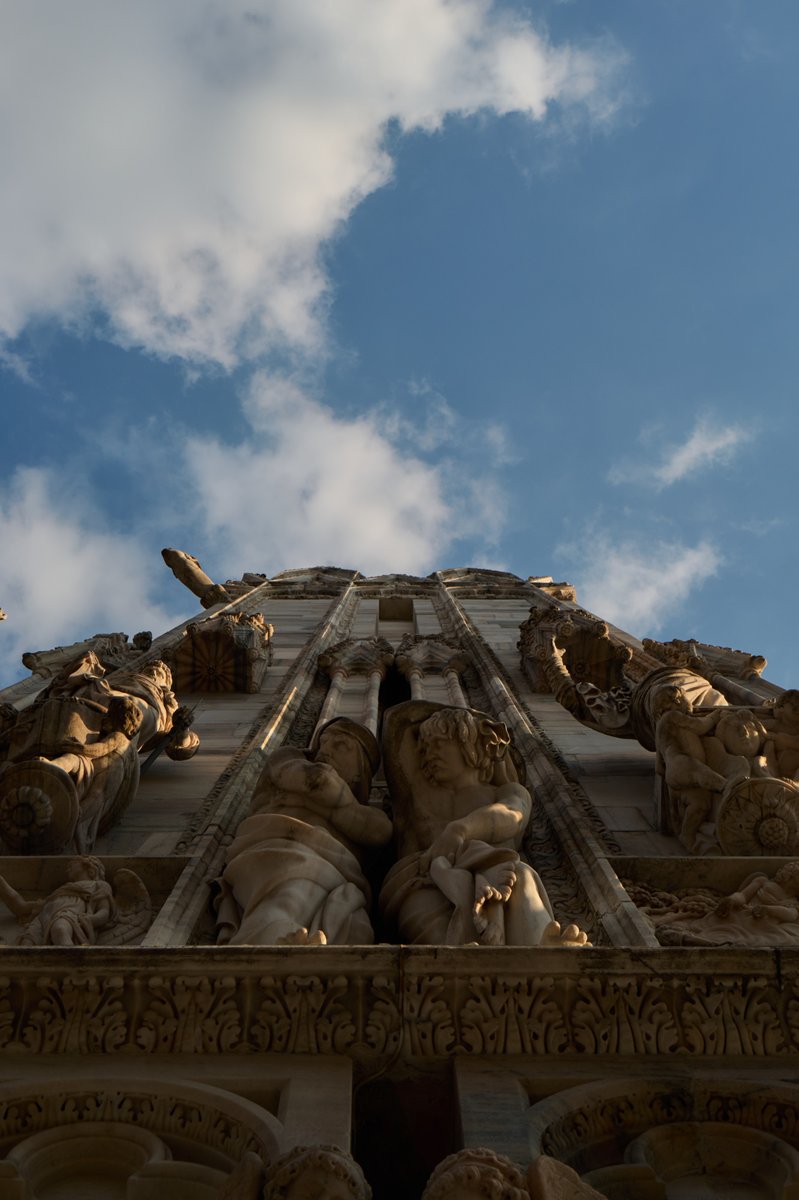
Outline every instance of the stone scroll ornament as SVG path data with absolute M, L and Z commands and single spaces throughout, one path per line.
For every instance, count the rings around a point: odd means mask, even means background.
M 507 728 L 481 712 L 423 701 L 412 701 L 390 708 L 384 717 L 383 741 L 384 766 L 394 807 L 398 861 L 386 876 L 379 900 L 386 920 L 401 942 L 418 944 L 545 945 L 583 946 L 587 935 L 571 924 L 561 932 L 540 877 L 520 854 L 521 841 L 531 813 L 532 797 L 519 778 L 524 763 L 512 753 Z
M 310 944 L 362 945 L 375 941 L 369 914 L 371 896 L 362 861 L 370 851 L 388 844 L 393 828 L 385 812 L 368 804 L 371 780 L 379 764 L 379 746 L 368 728 L 341 716 L 320 727 L 307 751 L 285 747 L 268 756 L 254 792 L 248 817 L 240 824 L 228 852 L 223 875 L 217 882 L 217 918 L 220 942 L 241 945 Z
M 16 944 L 30 946 L 127 945 L 138 941 L 150 925 L 152 908 L 148 890 L 139 875 L 127 869 L 118 869 L 111 884 L 106 881 L 104 865 L 97 857 L 84 856 L 65 862 L 65 882 L 43 899 L 25 900 L 4 878 L 0 877 L 0 900 L 25 928 Z
M 632 657 L 632 651 L 611 638 L 607 624 L 583 610 L 564 611 L 554 606 L 550 608 L 533 608 L 527 621 L 521 626 L 519 646 L 523 668 L 536 692 L 551 693 L 580 723 L 612 736 L 629 738 L 635 736 L 631 727 L 632 684 L 625 674 L 625 668 Z
M 118 821 L 135 794 L 140 775 L 140 753 L 150 754 L 161 750 L 177 761 L 193 756 L 200 740 L 190 729 L 192 714 L 180 706 L 171 689 L 171 674 L 164 662 L 156 661 L 136 670 L 118 670 L 109 676 L 92 650 L 62 668 L 31 706 L 18 713 L 6 706 L 0 714 L 0 837 L 5 854 L 77 852 L 84 855 L 94 847 L 95 841 Z

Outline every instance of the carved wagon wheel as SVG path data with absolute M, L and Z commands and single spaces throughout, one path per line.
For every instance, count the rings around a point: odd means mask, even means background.
M 15 853 L 51 853 L 60 851 L 73 840 L 79 812 L 79 800 L 73 781 L 65 771 L 45 760 L 34 760 L 7 765 L 0 778 L 0 836 L 7 847 Z
M 799 853 L 799 787 L 790 780 L 767 777 L 740 780 L 729 785 L 723 794 L 716 820 L 717 837 L 722 850 L 729 855 L 768 855 L 791 856 Z

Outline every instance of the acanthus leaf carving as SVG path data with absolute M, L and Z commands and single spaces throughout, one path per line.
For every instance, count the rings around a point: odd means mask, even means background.
M 291 976 L 286 978 L 266 977 L 259 981 L 265 994 L 253 1026 L 252 1035 L 258 1048 L 265 1052 L 290 1053 L 344 1053 L 356 1039 L 357 1030 L 349 1008 L 344 1002 L 350 986 L 345 976 L 327 979 L 316 976 Z

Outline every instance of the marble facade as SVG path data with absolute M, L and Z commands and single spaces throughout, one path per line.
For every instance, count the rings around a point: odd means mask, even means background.
M 138 747 L 137 785 L 86 853 L 3 842 L 0 853 L 0 1196 L 12 1200 L 162 1200 L 285 1197 L 605 1197 L 610 1200 L 664 1197 L 799 1198 L 799 868 L 794 869 L 793 696 L 766 681 L 761 657 L 694 642 L 644 643 L 581 609 L 568 583 L 478 569 L 371 578 L 341 568 L 314 568 L 215 584 L 191 556 L 169 551 L 164 559 L 203 607 L 187 623 L 134 646 L 116 634 L 125 660 L 102 662 L 108 692 L 156 662 L 171 667 L 175 697 L 198 739 L 189 762 L 168 755 L 170 728 Z M 40 670 L 0 694 L 0 763 L 13 755 L 55 675 Z M 533 876 L 542 916 L 526 922 L 536 933 L 515 936 L 513 911 Z M 693 697 L 677 752 L 668 743 L 680 689 Z M 728 718 L 752 723 L 749 746 L 722 745 Z M 224 933 L 225 873 L 233 901 L 239 886 L 238 936 Z M 695 799 L 703 817 L 690 847 L 683 816 Z M 27 803 L 18 786 L 6 808 Z

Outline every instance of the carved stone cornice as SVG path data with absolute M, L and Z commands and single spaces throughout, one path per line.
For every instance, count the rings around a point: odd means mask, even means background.
M 799 954 L 790 951 L 674 950 L 535 950 L 503 949 L 377 947 L 307 947 L 259 949 L 199 947 L 138 953 L 100 949 L 4 949 L 0 985 L 0 1050 L 20 1055 L 49 1053 L 200 1054 L 246 1053 L 338 1054 L 366 1063 L 402 1053 L 412 1060 L 445 1060 L 453 1056 L 607 1059 L 634 1054 L 646 1059 L 701 1058 L 720 1061 L 731 1055 L 760 1062 L 793 1059 L 799 1050 Z
M 723 647 L 689 640 L 675 639 L 665 643 L 644 637 L 643 642 L 645 650 L 662 663 L 670 666 L 685 667 L 702 675 L 712 681 L 712 675 L 720 674 L 732 679 L 750 680 L 759 678 L 767 665 L 766 657 Z
M 339 642 L 319 656 L 318 662 L 319 668 L 331 677 L 336 674 L 346 677 L 379 673 L 382 679 L 394 660 L 394 649 L 386 639 L 380 636 L 359 640 L 348 639 Z

